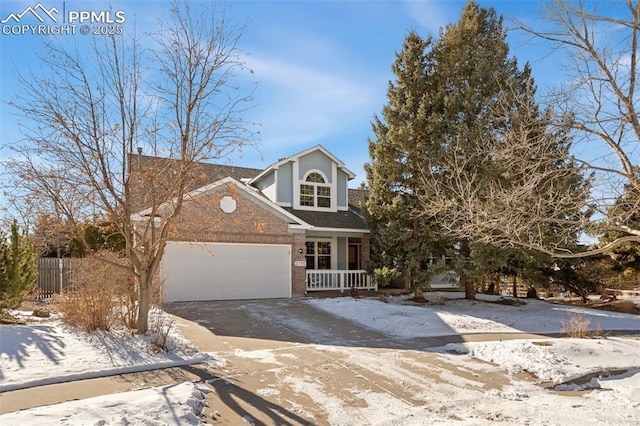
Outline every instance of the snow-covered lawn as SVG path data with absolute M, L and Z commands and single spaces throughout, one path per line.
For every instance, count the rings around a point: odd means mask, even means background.
M 606 337 L 593 339 L 569 339 L 517 340 L 447 345 L 435 350 L 450 364 L 463 366 L 473 357 L 493 363 L 512 373 L 526 371 L 535 375 L 538 380 L 557 385 L 567 382 L 556 390 L 598 389 L 587 394 L 586 404 L 600 404 L 604 407 L 615 407 L 616 416 L 612 424 L 640 424 L 640 337 Z M 174 351 L 168 354 L 150 352 L 148 339 L 128 334 L 113 335 L 101 333 L 88 335 L 63 325 L 59 321 L 51 320 L 23 326 L 0 326 L 0 392 L 35 385 L 182 364 L 206 359 L 212 355 L 200 353 L 187 341 L 176 333 L 171 335 Z M 572 315 L 582 315 L 590 322 L 590 329 L 617 330 L 640 330 L 640 316 L 551 304 L 533 300 L 522 306 L 506 306 L 459 300 L 444 300 L 442 305 L 415 306 L 403 304 L 400 298 L 391 298 L 387 304 L 374 299 L 354 299 L 346 297 L 331 299 L 309 299 L 307 303 L 387 335 L 403 338 L 439 336 L 460 333 L 505 332 L 559 333 Z M 183 384 L 105 396 L 0 415 L 0 424 L 60 424 L 63 419 L 69 424 L 197 424 L 204 397 L 205 385 Z M 547 411 L 553 400 L 548 391 L 537 385 L 528 387 L 526 397 L 529 403 Z M 458 397 L 477 411 L 488 405 L 480 392 L 477 401 L 469 401 L 469 394 L 447 396 L 454 402 Z M 576 425 L 591 424 L 590 410 L 573 417 Z M 463 409 L 457 416 L 462 424 L 486 424 L 477 418 L 466 418 Z M 610 376 L 589 378 L 585 381 L 569 382 L 592 372 L 610 372 Z M 487 395 L 508 404 L 519 395 Z M 538 424 L 538 418 L 517 418 L 520 424 Z M 392 376 L 393 364 L 377 366 L 383 374 L 386 368 Z M 404 407 L 385 407 L 386 411 L 401 413 Z M 339 424 L 356 424 L 353 419 L 343 418 Z
M 171 350 L 168 354 L 153 348 L 153 336 L 138 336 L 123 330 L 88 334 L 67 326 L 56 320 L 46 321 L 30 316 L 30 312 L 13 311 L 16 317 L 38 322 L 28 325 L 0 326 L 0 392 L 62 382 L 192 364 L 209 359 L 209 355 L 200 352 L 182 336 L 174 332 L 169 337 L 167 345 Z M 0 424 L 45 425 L 74 424 L 199 424 L 200 420 L 196 413 L 201 412 L 205 389 L 190 382 L 177 385 L 168 386 L 98 397 L 0 415 Z M 166 318 L 164 325 L 172 321 L 166 313 L 157 310 L 151 313 L 154 318 Z
M 426 296 L 443 305 L 408 305 L 401 297 L 389 298 L 386 304 L 374 299 L 341 298 L 337 299 L 318 299 L 309 301 L 313 306 L 388 335 L 404 338 L 429 337 L 457 334 L 492 333 L 558 333 L 568 331 L 571 318 L 578 318 L 596 335 L 608 335 L 602 330 L 636 330 L 636 335 L 623 338 L 612 337 L 587 339 L 565 338 L 534 340 L 518 340 L 448 344 L 442 347 L 441 351 L 465 354 L 499 365 L 511 372 L 527 371 L 535 375 L 539 380 L 560 384 L 598 372 L 627 369 L 635 372 L 636 390 L 640 392 L 640 316 L 545 302 L 541 300 L 528 300 L 520 306 L 511 306 L 458 299 L 461 295 L 454 293 L 438 293 Z M 476 298 L 487 301 L 496 301 L 500 297 L 478 294 Z M 590 386 L 564 385 L 563 390 L 585 388 Z M 640 307 L 640 298 L 627 298 L 633 301 Z M 640 408 L 640 400 L 636 405 Z
M 0 392 L 68 381 L 149 370 L 174 366 L 186 365 L 207 359 L 209 355 L 201 353 L 188 341 L 183 336 L 173 333 L 168 343 L 171 351 L 167 353 L 152 348 L 152 336 L 137 336 L 130 331 L 120 330 L 108 332 L 83 333 L 58 321 L 50 322 L 40 321 L 36 324 L 9 326 L 1 326 L 0 331 Z M 151 315 L 169 317 L 163 312 L 155 310 Z M 27 317 L 27 312 L 22 313 L 18 312 L 18 317 Z

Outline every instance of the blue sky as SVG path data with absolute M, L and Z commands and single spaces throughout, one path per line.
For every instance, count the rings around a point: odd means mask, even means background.
M 357 176 L 350 186 L 355 187 L 366 178 L 362 166 L 368 161 L 367 138 L 372 134 L 370 124 L 374 114 L 379 114 L 386 101 L 387 82 L 392 79 L 391 66 L 407 32 L 413 28 L 424 36 L 437 33 L 442 26 L 457 21 L 465 1 L 459 0 L 442 1 L 432 0 L 395 1 L 385 0 L 313 0 L 257 1 L 228 1 L 228 14 L 240 20 L 248 20 L 248 26 L 240 45 L 247 54 L 247 64 L 254 72 L 253 76 L 258 83 L 255 106 L 246 118 L 261 125 L 260 152 L 246 150 L 242 158 L 232 160 L 239 166 L 263 168 L 283 157 L 291 155 L 320 143 L 343 161 Z M 16 69 L 21 72 L 38 67 L 37 55 L 46 35 L 0 35 L 0 97 L 2 101 L 0 113 L 0 159 L 9 155 L 6 145 L 20 138 L 16 117 L 6 104 L 16 90 Z M 558 76 L 543 47 L 531 44 L 522 34 L 510 32 L 508 36 L 511 52 L 522 63 L 531 61 L 536 80 L 541 91 Z M 135 25 L 138 31 L 154 31 L 157 20 L 168 13 L 168 2 L 147 0 L 134 2 L 114 1 L 115 8 L 126 12 L 126 26 Z M 541 1 L 477 1 L 482 6 L 494 7 L 505 19 L 505 27 L 511 26 L 510 19 L 515 18 L 533 23 L 540 18 Z M 29 6 L 35 6 L 39 1 L 4 1 L 0 2 L 0 21 L 12 13 L 19 13 Z M 63 4 L 67 9 L 106 10 L 102 1 L 67 1 Z M 54 35 L 60 43 L 72 43 L 75 37 L 93 37 L 78 35 Z M 44 6 L 62 8 L 63 0 L 41 0 Z

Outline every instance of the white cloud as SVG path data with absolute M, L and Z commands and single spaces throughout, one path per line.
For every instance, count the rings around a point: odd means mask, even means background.
M 363 117 L 369 118 L 377 106 L 377 102 L 380 92 L 380 84 L 370 77 L 348 69 L 322 70 L 317 67 L 277 58 L 266 58 L 253 56 L 247 59 L 247 64 L 254 72 L 261 86 L 257 95 L 258 104 L 256 120 L 262 123 L 263 134 L 262 138 L 265 148 L 309 145 L 337 131 L 347 128 Z
M 437 36 L 441 27 L 453 22 L 457 21 L 464 2 L 438 1 L 422 1 L 410 0 L 404 2 L 405 7 L 407 14 L 413 18 L 419 24 L 428 30 L 431 35 Z

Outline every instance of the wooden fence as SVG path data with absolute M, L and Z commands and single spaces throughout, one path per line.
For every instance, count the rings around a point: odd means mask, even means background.
M 73 266 L 76 259 L 64 258 L 37 258 L 38 271 L 37 292 L 37 298 L 49 298 L 65 289 L 69 284 L 69 273 Z

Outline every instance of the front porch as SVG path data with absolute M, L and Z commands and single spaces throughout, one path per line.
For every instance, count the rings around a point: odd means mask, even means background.
M 364 267 L 369 258 L 369 244 L 368 233 L 340 233 L 331 235 L 317 233 L 313 235 L 306 234 L 306 255 L 305 292 L 332 291 L 342 291 L 354 289 L 363 290 L 377 290 L 377 283 L 369 276 Z
M 306 270 L 306 292 L 317 291 L 338 290 L 342 292 L 353 289 L 364 290 L 378 290 L 377 283 L 369 276 L 365 270 Z

